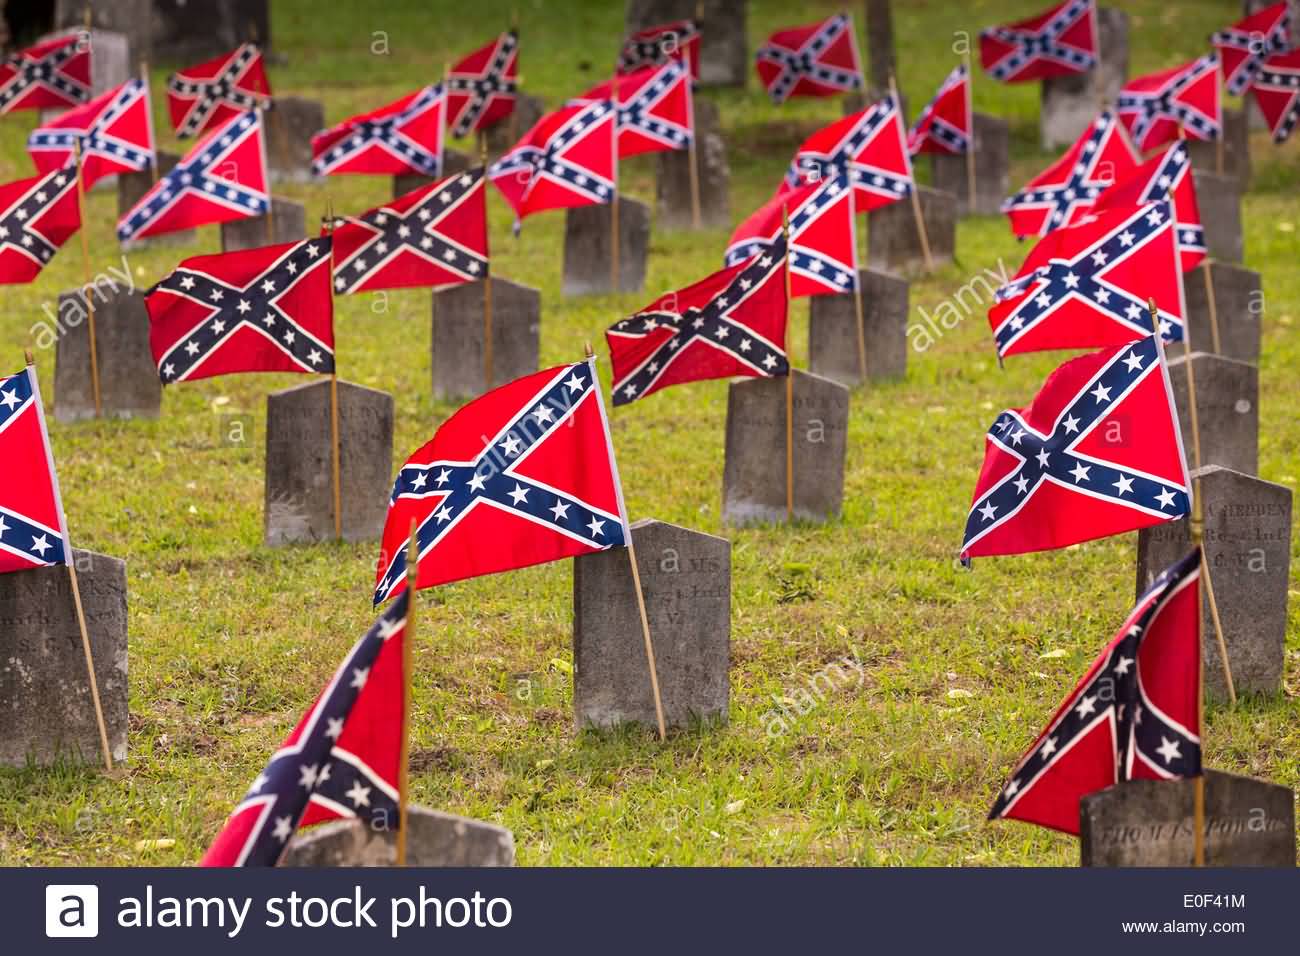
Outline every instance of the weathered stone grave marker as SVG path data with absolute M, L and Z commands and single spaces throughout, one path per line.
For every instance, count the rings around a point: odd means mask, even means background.
M 63 565 L 0 575 L 0 720 L 0 765 L 23 766 L 30 760 L 44 766 L 65 758 L 91 764 L 102 762 L 102 749 L 68 569 Z M 101 554 L 74 549 L 73 553 L 109 743 L 115 762 L 126 760 L 128 711 L 127 658 L 127 586 L 125 561 Z
M 730 611 L 730 542 L 722 538 L 656 520 L 643 520 L 632 525 L 665 719 L 667 726 L 686 726 L 694 719 L 727 718 L 729 697 Z M 656 714 L 628 550 L 617 549 L 579 556 L 574 563 L 574 705 L 576 726 L 608 727 L 629 721 L 657 727 Z
M 1189 157 L 1196 171 L 1222 175 L 1235 182 L 1239 191 L 1243 193 L 1249 188 L 1252 172 L 1249 144 L 1249 124 L 1244 110 L 1224 108 L 1222 112 L 1223 136 L 1223 146 L 1213 141 L 1188 140 Z M 1256 110 L 1253 97 L 1248 97 L 1247 109 Z M 1222 151 L 1222 168 L 1220 169 L 1219 151 Z M 1206 221 L 1203 212 L 1201 220 Z
M 270 224 L 265 215 L 222 223 L 220 229 L 223 252 L 230 252 L 270 245 L 292 242 L 306 238 L 306 213 L 303 204 L 272 198 Z
M 599 204 L 566 209 L 562 291 L 565 296 L 609 293 L 613 291 L 611 255 L 613 227 L 610 204 Z M 619 292 L 639 292 L 644 285 L 650 236 L 650 211 L 644 203 L 618 195 L 618 252 Z
M 434 810 L 411 803 L 408 808 L 407 865 L 419 867 L 484 867 L 513 866 L 515 862 L 514 838 L 510 830 L 487 822 Z M 288 844 L 279 865 L 293 867 L 331 868 L 336 867 L 390 867 L 396 864 L 396 830 L 394 821 L 382 820 L 353 819 L 331 821 L 299 831 Z
M 906 198 L 868 212 L 868 264 L 874 268 L 895 271 L 907 271 L 925 267 L 924 249 L 912 199 Z M 916 188 L 933 264 L 937 266 L 952 262 L 954 257 L 958 200 L 954 194 L 917 184 Z
M 146 6 L 146 22 L 152 25 L 152 43 L 156 59 L 183 62 L 195 62 L 216 57 L 252 39 L 265 49 L 271 48 L 270 0 L 208 0 L 202 4 L 190 0 L 152 0 Z
M 973 208 L 970 199 L 970 180 L 967 155 L 931 154 L 933 188 L 956 195 L 963 214 L 999 215 L 1004 198 L 1010 194 L 1009 175 L 1009 125 L 1005 120 L 976 111 L 973 115 L 975 171 L 975 202 Z
M 59 295 L 60 332 L 56 349 L 54 418 L 67 423 L 95 417 L 87 305 L 93 306 L 96 331 L 96 356 L 103 416 L 111 418 L 159 417 L 162 387 L 150 347 L 150 324 L 143 294 L 109 282 Z
M 1204 516 L 1204 552 L 1213 585 L 1236 691 L 1276 695 L 1282 687 L 1287 617 L 1292 509 L 1291 489 L 1219 466 L 1210 466 L 1193 473 L 1193 480 L 1199 478 Z M 1186 518 L 1141 530 L 1137 548 L 1137 594 L 1142 594 L 1160 572 L 1188 553 L 1192 545 L 1189 523 Z M 1229 697 L 1209 601 L 1203 600 L 1202 638 L 1206 694 L 1221 701 Z
M 784 522 L 787 518 L 786 485 L 786 381 L 783 377 L 756 378 L 730 384 L 728 400 L 722 517 L 725 522 L 736 526 L 767 522 Z M 849 405 L 849 389 L 819 375 L 793 370 L 793 473 L 794 517 L 819 523 L 838 516 L 842 506 Z
M 694 103 L 694 114 L 696 145 L 694 153 L 698 179 L 702 228 L 720 228 L 730 223 L 729 188 L 729 170 L 717 105 L 696 96 Z M 691 153 L 688 149 L 657 153 L 657 222 L 666 228 L 677 229 L 692 228 L 693 212 L 690 167 Z
M 1133 867 L 1191 867 L 1194 862 L 1194 779 L 1128 781 L 1081 798 L 1080 852 L 1082 866 Z M 1205 772 L 1205 865 L 1210 866 L 1258 866 L 1291 867 L 1295 865 L 1296 837 L 1294 793 L 1288 788 L 1245 777 L 1209 770 Z
M 264 112 L 267 156 L 272 182 L 307 182 L 313 179 L 311 138 L 325 127 L 325 110 L 320 101 L 288 96 L 276 96 L 270 109 Z
M 1261 321 L 1264 302 L 1260 274 L 1240 266 L 1206 260 L 1197 268 L 1184 274 L 1185 305 L 1194 345 L 1202 351 L 1212 351 L 1227 357 L 1254 364 L 1259 362 L 1261 343 Z M 1183 355 L 1183 342 L 1169 343 L 1167 351 L 1170 356 Z M 1215 349 L 1215 329 L 1216 325 L 1218 345 Z
M 1204 229 L 1205 239 L 1209 256 L 1217 260 L 1230 263 L 1240 263 L 1244 256 L 1240 187 L 1232 178 L 1196 170 L 1194 176 L 1197 203 Z
M 863 314 L 863 333 L 866 361 L 866 381 L 875 381 L 902 378 L 906 373 L 908 344 L 906 329 L 909 304 L 909 282 L 890 273 L 864 268 L 859 272 Z M 809 371 L 851 388 L 863 382 L 859 360 L 855 295 L 850 294 L 823 295 L 810 297 L 809 354 Z
M 1129 57 L 1129 17 L 1124 11 L 1110 7 L 1099 7 L 1097 11 L 1098 55 L 1096 66 L 1088 72 L 1044 79 L 1041 84 L 1040 128 L 1043 147 L 1050 150 L 1074 143 L 1095 119 L 1101 103 L 1114 103 L 1128 77 Z
M 1218 465 L 1251 475 L 1258 472 L 1259 393 L 1258 368 L 1248 363 L 1195 350 L 1191 356 L 1196 389 L 1202 465 Z M 1190 468 L 1195 466 L 1190 404 L 1188 398 L 1187 355 L 1169 361 L 1168 366 L 1180 424 L 1183 443 Z
M 541 297 L 538 290 L 497 277 L 492 277 L 491 300 L 492 384 L 485 383 L 484 285 L 482 281 L 457 285 L 434 293 L 432 311 L 432 385 L 434 397 L 440 399 L 476 397 L 488 389 L 536 371 L 538 367 L 540 343 Z
M 747 43 L 747 0 L 629 0 L 626 7 L 625 24 L 627 34 L 679 20 L 693 20 L 700 33 L 700 86 L 744 86 L 752 66 Z
M 267 400 L 264 526 L 268 546 L 333 539 L 334 535 L 333 449 L 332 442 L 330 381 L 319 380 L 271 394 Z M 392 461 L 394 402 L 389 394 L 339 380 L 338 405 L 343 540 L 351 541 L 376 540 L 382 532 L 392 485 Z

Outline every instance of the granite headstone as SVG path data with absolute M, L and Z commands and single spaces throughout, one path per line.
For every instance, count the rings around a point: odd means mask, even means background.
M 453 286 L 434 292 L 432 311 L 432 390 L 436 399 L 472 398 L 489 389 L 538 370 L 540 342 L 541 296 L 536 289 L 497 277 L 491 277 L 492 381 L 485 382 L 484 330 L 484 283 L 480 281 Z
M 513 866 L 515 862 L 514 837 L 509 829 L 483 821 L 459 816 L 411 804 L 408 808 L 407 867 L 486 867 Z M 290 840 L 279 866 L 324 868 L 347 867 L 393 867 L 396 862 L 396 824 L 382 817 L 332 821 L 300 831 Z
M 1257 364 L 1260 356 L 1263 298 L 1260 274 L 1240 266 L 1206 260 L 1198 267 L 1184 274 L 1185 306 L 1194 346 L 1199 350 L 1210 351 L 1241 361 Z M 1183 343 L 1169 344 L 1167 351 L 1170 356 L 1182 355 Z M 1213 321 L 1211 311 L 1211 295 L 1214 304 Z M 1216 325 L 1218 346 L 1214 349 Z
M 1208 255 L 1217 260 L 1230 263 L 1243 262 L 1244 254 L 1240 188 L 1233 179 L 1198 170 L 1194 172 L 1195 187 L 1198 208 L 1203 225 Z
M 94 306 L 96 359 L 103 416 L 110 418 L 158 418 L 161 402 L 161 384 L 150 346 L 150 322 L 143 295 L 109 281 L 59 295 L 60 332 L 56 348 L 54 418 L 67 423 L 95 417 L 87 306 Z
M 289 182 L 304 183 L 312 180 L 312 137 L 325 128 L 325 111 L 321 101 L 289 96 L 275 96 L 272 107 L 264 113 L 267 159 L 272 182 Z
M 1043 148 L 1050 150 L 1073 144 L 1095 119 L 1101 104 L 1114 102 L 1128 77 L 1129 57 L 1129 18 L 1127 13 L 1113 7 L 1100 7 L 1096 10 L 1098 31 L 1098 59 L 1094 68 L 1086 72 L 1043 79 L 1041 84 L 1040 127 Z
M 152 45 L 156 59 L 194 62 L 212 58 L 227 52 L 244 42 L 254 40 L 264 48 L 271 48 L 270 0 L 205 0 L 201 4 L 190 0 L 152 0 L 152 9 L 145 22 L 152 23 Z
M 88 4 L 83 0 L 55 0 L 53 25 L 60 31 L 70 28 L 84 28 L 87 8 L 91 11 L 92 55 L 92 87 L 96 95 L 124 82 L 142 59 L 152 59 L 151 17 L 153 0 L 115 0 L 111 3 Z M 106 52 L 104 66 L 99 61 L 102 51 L 95 45 L 99 33 L 111 33 L 123 36 L 125 42 L 111 53 Z M 108 66 L 107 60 L 120 57 L 121 66 Z M 111 77 L 119 72 L 122 78 L 112 81 Z
M 859 281 L 862 289 L 863 339 L 866 363 L 866 382 L 902 378 L 906 374 L 908 343 L 906 330 L 909 305 L 909 282 L 892 274 L 871 269 L 859 271 Z M 851 294 L 812 296 L 810 301 L 809 346 L 809 369 L 814 373 L 849 387 L 863 382 L 860 368 L 855 295 Z
M 921 236 L 917 223 L 912 199 L 908 197 L 868 212 L 868 264 L 874 268 L 904 273 L 925 267 Z M 937 267 L 952 262 L 954 256 L 958 200 L 952 193 L 916 185 L 933 265 Z
M 1245 110 L 1224 108 L 1222 112 L 1223 138 L 1221 171 L 1219 164 L 1220 147 L 1216 142 L 1188 139 L 1189 156 L 1195 169 L 1200 172 L 1216 173 L 1235 181 L 1240 191 L 1244 193 L 1248 190 L 1252 174 L 1249 140 L 1249 125 Z M 1248 96 L 1246 108 L 1257 111 L 1253 98 Z M 1206 221 L 1203 212 L 1201 220 Z
M 295 202 L 273 198 L 270 222 L 266 215 L 230 221 L 220 224 L 222 251 L 228 252 L 296 241 L 306 238 L 306 211 L 303 205 Z
M 625 22 L 627 34 L 678 20 L 694 21 L 700 33 L 700 86 L 744 86 L 752 66 L 747 43 L 747 0 L 629 0 L 626 6 Z
M 1195 350 L 1190 357 L 1194 370 L 1202 465 L 1218 465 L 1251 475 L 1258 472 L 1259 394 L 1258 369 L 1252 364 Z M 1187 355 L 1169 361 L 1168 366 L 1182 433 L 1183 444 L 1191 467 L 1196 467 L 1188 392 Z
M 970 183 L 967 155 L 931 154 L 933 188 L 956 195 L 963 214 L 999 215 L 1002 201 L 1010 194 L 1009 175 L 1010 128 L 1005 120 L 980 112 L 974 112 L 975 202 L 973 210 L 969 199 Z
M 725 141 L 722 134 L 717 104 L 697 96 L 694 101 L 694 114 L 696 145 L 695 153 L 702 228 L 721 228 L 730 224 L 729 177 Z M 690 171 L 691 153 L 687 149 L 657 153 L 657 223 L 665 228 L 682 229 L 694 227 Z
M 562 291 L 566 296 L 608 293 L 612 291 L 611 239 L 613 232 L 611 206 L 607 203 L 566 209 Z M 620 195 L 618 199 L 619 269 L 619 292 L 638 292 L 644 285 L 650 237 L 650 212 L 646 204 Z
M 867 43 L 868 65 L 868 76 L 871 84 L 878 88 L 887 88 L 891 78 L 897 73 L 891 0 L 864 0 Z

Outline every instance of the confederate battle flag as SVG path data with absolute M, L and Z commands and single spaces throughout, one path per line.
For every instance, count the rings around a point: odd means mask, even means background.
M 1098 53 L 1098 27 L 1094 0 L 1068 0 L 1033 17 L 1007 25 L 988 28 L 980 33 L 980 55 L 982 68 L 998 81 L 1015 83 L 1086 72 L 1094 67 Z
M 1300 118 L 1300 49 L 1294 51 L 1270 57 L 1259 70 L 1252 83 L 1251 91 L 1263 114 L 1276 144 L 1286 140 Z
M 1051 374 L 1029 407 L 1004 411 L 989 430 L 985 458 L 966 523 L 961 555 L 964 560 L 983 555 L 1018 554 L 1059 548 L 1174 520 L 1190 512 L 1189 482 L 1174 401 L 1161 346 L 1153 335 L 1143 339 L 1070 360 Z
M 399 825 L 399 767 L 407 680 L 403 673 L 402 643 L 405 639 L 410 596 L 403 594 L 385 611 L 349 653 L 317 699 L 253 783 L 199 863 L 204 867 L 276 866 L 292 836 L 301 827 L 332 819 L 357 819 L 377 831 L 393 832 Z
M 618 107 L 618 154 L 620 159 L 649 152 L 671 151 L 687 149 L 694 135 L 693 109 L 690 75 L 681 61 L 671 60 L 659 67 L 650 67 L 617 77 Z M 598 85 L 573 102 L 609 101 L 615 84 L 612 80 Z
M 91 92 L 91 48 L 87 34 L 75 32 L 44 41 L 27 49 L 14 52 L 0 61 L 0 114 L 27 109 L 66 109 L 89 101 Z
M 0 285 L 26 284 L 35 278 L 63 244 L 80 226 L 75 166 L 71 165 L 39 176 L 0 185 Z
M 1269 6 L 1214 34 L 1211 41 L 1220 57 L 1224 81 L 1229 93 L 1235 96 L 1242 95 L 1252 83 L 1265 60 L 1272 55 L 1286 52 L 1289 48 L 1289 16 L 1288 3 L 1285 1 Z
M 629 532 L 594 359 L 540 371 L 488 392 L 459 410 L 400 468 L 392 494 L 377 571 L 376 605 L 406 589 L 407 544 L 413 519 L 418 525 L 419 568 L 417 588 L 427 587 L 627 545 Z
M 179 138 L 191 137 L 249 111 L 267 107 L 271 93 L 265 70 L 262 52 L 256 44 L 245 43 L 233 51 L 174 74 L 168 79 L 168 105 L 173 128 Z
M 105 175 L 148 170 L 155 159 L 152 125 L 147 85 L 140 79 L 134 78 L 80 107 L 65 112 L 33 131 L 28 140 L 28 150 L 38 170 L 44 173 L 74 163 L 76 146 L 80 142 L 84 188 L 89 189 Z
M 1179 141 L 1148 161 L 1104 191 L 1093 208 L 1094 212 L 1121 207 L 1133 207 L 1155 202 L 1172 202 L 1182 269 L 1185 273 L 1196 267 L 1207 256 L 1207 247 L 1196 196 L 1194 177 L 1186 143 Z
M 1167 780 L 1200 776 L 1202 771 L 1199 711 L 1201 687 L 1201 616 L 1199 600 L 1201 549 L 1197 548 L 1157 578 L 1018 764 L 989 812 L 989 819 L 1016 819 L 1077 835 L 1080 831 L 1080 798 L 1130 779 Z
M 970 106 L 970 78 L 965 64 L 959 64 L 947 77 L 934 98 L 922 111 L 908 135 L 908 152 L 914 156 L 921 153 L 937 153 L 953 155 L 964 155 L 970 147 L 972 132 L 972 120 Z
M 446 77 L 447 99 L 447 124 L 456 138 L 464 137 L 475 131 L 488 128 L 511 114 L 515 108 L 518 62 L 518 35 L 512 30 L 497 37 L 494 41 L 475 51 L 450 67 Z
M 781 30 L 772 34 L 756 53 L 756 68 L 762 83 L 774 103 L 780 104 L 792 96 L 828 97 L 863 88 L 862 72 L 851 18 L 840 13 L 820 22 Z
M 373 111 L 346 119 L 332 128 L 319 132 L 312 137 L 313 173 L 318 176 L 345 174 L 416 174 L 435 176 L 440 173 L 442 164 L 445 96 L 443 85 L 427 86 Z
M 1210 54 L 1178 67 L 1130 80 L 1121 90 L 1117 103 L 1117 112 L 1138 151 L 1144 153 L 1178 139 L 1181 133 L 1198 140 L 1213 141 L 1223 134 L 1217 56 Z
M 632 73 L 649 66 L 658 66 L 673 60 L 685 63 L 692 79 L 699 79 L 699 57 L 700 33 L 696 25 L 690 20 L 680 20 L 647 28 L 634 33 L 625 41 L 619 56 L 618 69 L 619 74 Z
M 0 461 L 5 462 L 5 480 L 0 485 L 0 573 L 70 563 L 72 559 L 58 481 L 54 466 L 35 369 L 30 365 L 22 371 L 0 379 Z

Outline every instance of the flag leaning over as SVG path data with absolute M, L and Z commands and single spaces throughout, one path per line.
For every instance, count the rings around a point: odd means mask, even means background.
M 937 153 L 951 155 L 964 155 L 969 148 L 972 135 L 972 120 L 970 108 L 970 77 L 965 64 L 960 64 L 952 70 L 932 100 L 923 108 L 907 137 L 908 152 L 913 156 L 923 153 Z
M 334 288 L 338 294 L 407 287 L 444 287 L 488 278 L 489 259 L 484 170 L 480 167 L 422 187 L 372 210 L 337 220 L 333 234 Z
M 1222 116 L 1217 55 L 1209 54 L 1184 65 L 1130 80 L 1121 89 L 1115 109 L 1140 154 L 1179 139 L 1181 134 L 1202 141 L 1214 141 L 1222 136 Z
M 1220 57 L 1223 79 L 1230 95 L 1239 96 L 1246 92 L 1266 59 L 1274 54 L 1284 53 L 1290 48 L 1289 37 L 1290 20 L 1287 0 L 1269 6 L 1214 34 L 1210 39 Z
M 91 49 L 88 36 L 78 31 L 54 38 L 15 52 L 0 60 L 0 115 L 17 110 L 33 109 L 56 110 L 76 106 L 91 100 Z
M 518 34 L 513 29 L 498 36 L 495 40 L 470 54 L 450 67 L 446 77 L 447 96 L 446 100 L 447 126 L 455 137 L 462 138 L 473 132 L 491 127 L 511 114 L 516 106 L 518 59 Z
M 1007 25 L 988 28 L 980 32 L 980 55 L 982 68 L 993 78 L 1005 83 L 1016 83 L 1087 72 L 1096 65 L 1099 49 L 1099 38 L 1095 0 L 1067 0 L 1033 17 Z
M 1062 157 L 1033 179 L 1022 190 L 1003 201 L 1002 210 L 1008 216 L 1013 233 L 1016 237 L 1043 236 L 1053 229 L 1074 223 L 1093 206 L 1099 196 L 1114 182 L 1125 177 L 1137 168 L 1140 162 L 1115 115 L 1106 111 L 1100 115 Z
M 1107 209 L 1040 239 L 1012 281 L 999 288 L 988 314 L 999 358 L 1015 354 L 1056 349 L 1110 346 L 1145 337 L 1152 329 L 1147 300 L 1154 299 L 1159 311 L 1159 330 L 1166 341 L 1182 340 L 1186 314 L 1177 226 L 1170 202 Z
M 841 13 L 816 23 L 779 30 L 770 35 L 756 53 L 756 67 L 760 80 L 774 103 L 781 104 L 792 96 L 829 97 L 863 88 L 862 70 L 851 18 Z
M 33 131 L 29 136 L 27 148 L 38 170 L 44 174 L 74 162 L 76 143 L 81 144 L 83 188 L 88 189 L 106 175 L 147 170 L 156 161 L 148 89 L 142 79 L 132 79 L 82 106 L 65 112 Z
M 407 639 L 409 595 L 403 593 L 356 643 L 310 709 L 255 780 L 199 863 L 205 867 L 274 866 L 280 859 L 290 838 L 301 827 L 332 819 L 357 819 L 375 830 L 392 831 L 399 827 L 399 765 L 403 736 L 403 710 L 408 687 L 403 662 L 403 644 Z
M 329 129 L 320 131 L 312 137 L 313 173 L 318 176 L 346 174 L 416 174 L 438 177 L 442 169 L 444 116 L 446 104 L 445 86 L 438 84 L 424 87 L 376 110 L 349 118 Z
M 1207 247 L 1196 196 L 1194 175 L 1186 143 L 1181 141 L 1170 146 L 1162 153 L 1149 160 L 1105 190 L 1094 205 L 1093 213 L 1121 207 L 1139 206 L 1149 203 L 1172 202 L 1182 271 L 1187 272 L 1199 265 L 1207 256 Z
M 1199 546 L 1157 578 L 1021 760 L 989 812 L 989 819 L 1017 819 L 1077 835 L 1080 831 L 1080 798 L 1115 784 L 1136 779 L 1165 780 L 1196 777 L 1202 773 L 1200 713 L 1201 673 L 1201 613 L 1199 603 L 1201 551 Z
M 198 142 L 176 166 L 159 180 L 118 222 L 117 235 L 120 242 L 194 228 L 199 226 L 255 217 L 265 214 L 270 207 L 269 180 L 264 131 L 260 110 L 236 115 Z
M 779 232 L 776 241 L 751 257 L 685 288 L 665 295 L 637 313 L 611 326 L 606 333 L 613 369 L 613 402 L 617 407 L 674 384 L 736 376 L 770 377 L 788 374 L 789 366 L 785 346 L 788 311 L 785 283 L 785 239 Z
M 151 323 L 150 343 L 162 383 L 168 384 L 242 372 L 334 373 L 333 301 L 330 286 L 331 239 L 326 236 L 296 242 L 187 259 L 146 293 L 145 300 Z
M 684 62 L 687 66 L 691 79 L 699 79 L 699 59 L 700 33 L 695 23 L 689 20 L 680 20 L 643 29 L 632 34 L 626 39 L 620 52 L 617 70 L 622 75 L 630 74 L 649 66 L 659 66 L 670 61 Z
M 0 285 L 23 284 L 33 281 L 66 240 L 81 227 L 75 166 L 70 165 L 39 176 L 0 185 Z
M 1190 513 L 1190 487 L 1176 409 L 1161 346 L 1155 336 L 1076 358 L 1054 370 L 1029 407 L 1002 412 L 986 435 L 986 454 L 965 526 L 961 555 L 963 561 L 975 556 L 1024 553 L 1054 549 L 1167 522 Z
M 1266 121 L 1276 144 L 1285 141 L 1290 135 L 1300 117 L 1300 49 L 1276 55 L 1267 59 L 1254 79 L 1250 89 Z
M 168 106 L 172 124 L 178 138 L 187 138 L 224 123 L 243 113 L 269 105 L 271 92 L 265 71 L 263 53 L 254 43 L 245 43 L 233 51 L 174 74 L 168 80 Z

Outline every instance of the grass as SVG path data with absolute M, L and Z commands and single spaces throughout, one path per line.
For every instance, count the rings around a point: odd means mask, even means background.
M 1021 824 L 986 825 L 983 817 L 1010 767 L 1131 606 L 1136 542 L 1131 534 L 1057 553 L 981 561 L 968 573 L 954 561 L 987 427 L 999 409 L 1025 404 L 1061 355 L 1020 357 L 998 370 L 983 317 L 975 314 L 924 353 L 911 353 L 907 380 L 853 394 L 844 516 L 826 526 L 726 531 L 719 521 L 726 382 L 678 387 L 613 414 L 613 432 L 632 518 L 652 517 L 726 535 L 734 542 L 731 721 L 676 733 L 662 746 L 643 730 L 574 735 L 571 724 L 571 568 L 566 562 L 426 591 L 414 682 L 414 795 L 421 803 L 498 822 L 514 830 L 522 865 L 761 864 L 1070 865 L 1078 858 L 1074 840 Z M 69 517 L 77 545 L 127 558 L 130 590 L 130 761 L 112 776 L 73 767 L 0 771 L 0 863 L 178 865 L 196 861 L 230 810 L 370 619 L 375 544 L 268 549 L 262 545 L 264 395 L 300 381 L 290 376 L 238 376 L 168 389 L 160 421 L 51 426 Z M 376 8 L 276 0 L 274 90 L 323 99 L 331 123 L 431 81 L 451 59 L 507 25 L 511 3 L 471 4 L 449 19 L 412 0 Z M 1261 379 L 1260 476 L 1294 487 L 1300 474 L 1300 429 L 1293 403 L 1300 344 L 1295 195 L 1300 144 L 1277 147 L 1256 135 L 1254 187 L 1245 200 L 1247 265 L 1263 273 L 1267 300 Z M 718 267 L 728 232 L 654 232 L 645 293 L 575 300 L 560 297 L 562 215 L 536 216 L 514 240 L 506 206 L 490 199 L 496 271 L 543 290 L 542 363 L 571 361 L 614 320 Z M 428 386 L 428 291 L 338 299 L 337 330 L 342 376 L 395 395 L 397 460 L 424 442 L 454 406 L 432 401 Z M 519 2 L 525 86 L 553 104 L 597 81 L 618 46 L 621 3 Z M 1208 764 L 1300 786 L 1300 586 L 1293 584 L 1285 697 L 1208 710 Z M 716 92 L 728 134 L 735 222 L 767 197 L 801 137 L 840 114 L 835 100 L 769 105 L 751 78 L 749 90 Z M 1023 16 L 1032 3 L 918 1 L 895 5 L 901 87 L 915 111 L 954 63 L 949 34 Z M 1131 73 L 1189 60 L 1240 8 L 1233 2 L 1132 0 Z M 960 223 L 958 263 L 912 284 L 913 309 L 932 310 L 984 267 L 1017 267 L 1025 254 L 998 217 Z M 15 368 L 42 306 L 82 280 L 76 239 L 31 286 L 5 289 L 0 335 Z M 975 106 L 1013 121 L 1013 187 L 1047 164 L 1035 143 L 1037 91 L 979 78 Z M 766 713 L 829 662 L 855 653 L 865 665 L 862 686 L 844 686 L 777 738 L 768 737 Z M 388 197 L 388 179 L 342 176 L 322 185 L 284 187 L 315 219 L 330 198 L 337 210 L 362 210 Z M 832 11 L 832 3 L 753 0 L 748 21 L 751 49 L 773 28 Z M 89 237 L 96 271 L 118 263 L 112 194 L 92 194 Z M 214 228 L 195 247 L 132 252 L 127 263 L 140 286 L 152 284 L 185 256 L 217 249 Z M 19 113 L 0 124 L 0 180 L 30 175 L 23 145 L 32 117 Z M 249 415 L 252 440 L 236 448 L 218 442 L 221 415 Z M 653 165 L 634 161 L 623 172 L 630 193 L 653 197 Z M 797 302 L 790 336 L 796 364 L 806 365 L 807 302 Z M 165 132 L 160 94 L 166 63 L 154 75 L 156 128 Z M 53 350 L 37 354 L 42 379 L 52 388 Z

